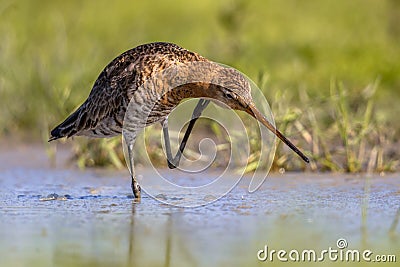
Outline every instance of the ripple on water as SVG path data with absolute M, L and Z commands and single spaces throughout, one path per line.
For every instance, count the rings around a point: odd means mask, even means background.
M 364 192 L 364 180 L 345 177 L 303 175 L 285 175 L 268 178 L 259 191 L 251 194 L 246 192 L 246 179 L 225 197 L 209 205 L 193 208 L 178 208 L 163 204 L 144 193 L 140 203 L 136 203 L 130 191 L 129 179 L 121 174 L 103 176 L 87 171 L 83 172 L 70 170 L 19 170 L 2 173 L 2 186 L 0 190 L 0 256 L 5 267 L 17 261 L 23 266 L 45 259 L 65 265 L 82 265 L 100 261 L 117 266 L 165 265 L 169 257 L 183 266 L 196 265 L 208 266 L 229 265 L 245 266 L 258 264 L 254 254 L 266 244 L 270 244 L 273 249 L 302 247 L 309 243 L 315 250 L 333 246 L 339 237 L 345 237 L 352 248 L 366 246 L 372 249 L 379 249 L 385 252 L 400 251 L 399 239 L 389 236 L 388 232 L 395 220 L 400 201 L 400 177 L 378 178 L 371 179 L 371 186 L 368 196 Z M 185 201 L 193 196 L 188 195 L 178 196 L 164 192 L 155 197 L 164 200 Z M 363 220 L 362 209 L 367 198 L 367 219 Z M 216 197 L 211 194 L 204 197 L 211 202 Z M 396 234 L 400 231 L 397 225 Z

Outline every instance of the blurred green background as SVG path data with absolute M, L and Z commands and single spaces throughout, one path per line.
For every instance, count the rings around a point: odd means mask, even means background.
M 156 41 L 169 41 L 196 52 L 212 60 L 233 66 L 245 73 L 261 87 L 270 102 L 278 126 L 304 148 L 314 161 L 311 170 L 336 170 L 349 171 L 372 170 L 379 171 L 396 170 L 399 156 L 397 150 L 400 131 L 400 121 L 396 118 L 400 111 L 399 99 L 400 93 L 400 0 L 309 1 L 288 0 L 222 1 L 152 1 L 58 1 L 54 0 L 32 1 L 22 0 L 14 1 L 0 0 L 0 135 L 4 138 L 17 135 L 28 141 L 46 141 L 50 130 L 84 101 L 98 75 L 108 62 L 121 53 L 140 44 Z M 119 166 L 114 159 L 108 159 L 109 145 L 120 151 L 113 141 L 84 141 L 79 141 L 75 151 L 83 166 L 110 163 Z M 275 168 L 298 169 L 305 168 L 300 162 L 290 163 L 287 149 L 279 147 Z M 104 159 L 93 159 L 93 155 L 100 155 L 92 150 L 105 148 Z

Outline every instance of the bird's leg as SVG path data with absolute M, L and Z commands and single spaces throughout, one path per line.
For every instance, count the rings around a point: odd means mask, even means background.
M 179 149 L 174 159 L 174 166 L 177 167 L 179 166 L 180 159 L 184 150 L 189 137 L 197 119 L 201 116 L 201 114 L 208 105 L 210 102 L 210 100 L 202 99 L 200 99 L 195 108 L 192 114 L 191 121 L 190 121 L 183 138 L 180 144 Z
M 200 99 L 194 110 L 192 114 L 191 121 L 190 121 L 183 138 L 181 142 L 177 153 L 175 157 L 173 158 L 172 156 L 169 136 L 168 127 L 168 119 L 165 119 L 165 120 L 162 125 L 165 143 L 167 158 L 168 168 L 173 169 L 179 166 L 180 159 L 184 150 L 189 137 L 197 119 L 199 118 L 201 114 L 208 105 L 210 101 L 211 100 Z
M 172 162 L 173 160 L 171 149 L 169 134 L 168 125 L 168 116 L 162 123 L 162 124 L 164 139 L 165 146 L 167 159 L 167 163 L 169 168 L 173 168 Z
M 133 144 L 127 144 L 128 156 L 129 160 L 129 164 L 131 175 L 131 185 L 132 191 L 134 195 L 135 199 L 140 199 L 141 195 L 141 189 L 137 181 L 136 176 L 134 171 L 133 156 L 132 152 L 133 150 Z

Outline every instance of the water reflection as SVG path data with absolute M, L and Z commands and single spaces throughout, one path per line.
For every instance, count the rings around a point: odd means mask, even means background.
M 158 223 L 151 224 L 161 231 L 153 231 L 147 228 L 143 223 L 136 212 L 138 202 L 132 202 L 132 213 L 130 217 L 129 242 L 129 249 L 127 265 L 125 266 L 145 266 L 143 264 L 149 264 L 149 262 L 145 263 L 143 259 L 146 254 L 148 254 L 148 250 L 152 251 L 151 246 L 155 246 L 154 251 L 157 252 L 151 255 L 147 255 L 155 265 L 167 267 L 172 266 L 176 266 L 176 262 L 173 264 L 174 259 L 179 259 L 180 264 L 184 263 L 184 266 L 198 266 L 195 260 L 191 255 L 189 250 L 192 245 L 191 240 L 185 240 L 179 231 L 177 225 L 184 220 L 182 212 L 174 211 L 166 206 L 167 212 L 160 216 L 160 219 Z M 152 243 L 146 243 L 138 237 L 142 237 L 144 232 L 146 232 L 145 238 Z M 144 243 L 145 243 L 149 246 L 144 247 Z
M 39 172 L 38 180 L 27 182 L 30 175 L 17 177 L 8 176 L 0 180 L 0 266 L 154 266 L 256 266 L 260 264 L 257 260 L 256 253 L 267 244 L 273 249 L 324 249 L 335 244 L 337 238 L 346 238 L 351 248 L 361 247 L 388 253 L 400 252 L 399 227 L 400 210 L 398 189 L 400 184 L 399 179 L 371 179 L 368 205 L 364 206 L 363 183 L 357 179 L 290 177 L 270 178 L 258 193 L 246 194 L 247 184 L 241 185 L 224 198 L 210 205 L 191 209 L 176 208 L 162 204 L 145 195 L 140 203 L 135 203 L 125 181 L 119 178 L 93 176 L 83 177 L 82 172 L 71 176 L 71 172 L 53 174 L 48 172 Z M 53 193 L 70 197 L 44 201 L 40 200 Z M 368 210 L 366 218 L 362 216 L 362 209 Z

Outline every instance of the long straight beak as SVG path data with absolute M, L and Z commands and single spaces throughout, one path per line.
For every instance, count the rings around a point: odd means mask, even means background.
M 245 111 L 256 119 L 266 127 L 280 139 L 296 153 L 307 163 L 309 163 L 310 162 L 307 156 L 306 156 L 288 139 L 277 129 L 268 121 L 262 113 L 258 111 L 254 104 L 250 104 L 246 110 Z

